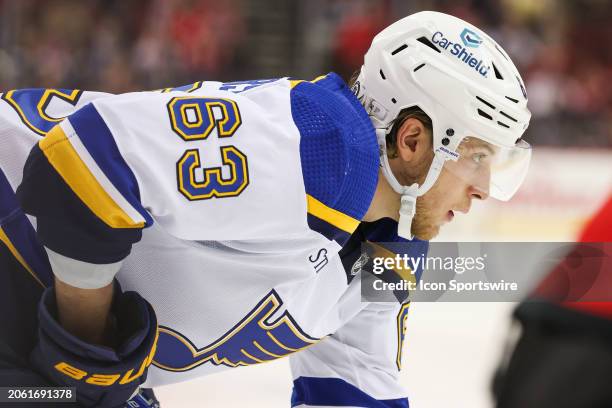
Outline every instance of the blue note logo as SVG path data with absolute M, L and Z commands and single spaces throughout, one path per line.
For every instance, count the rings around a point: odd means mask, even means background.
M 475 32 L 465 28 L 460 35 L 460 37 L 465 47 L 474 48 L 478 48 L 482 42 L 483 41 L 481 37 Z
M 317 343 L 320 339 L 311 337 L 304 333 L 287 310 L 279 314 L 283 302 L 278 294 L 273 289 L 241 320 L 234 325 L 231 329 L 211 343 L 201 347 L 180 332 L 171 328 L 163 326 L 159 326 L 159 337 L 157 351 L 153 361 L 154 365 L 164 370 L 178 372 L 190 370 L 204 364 L 223 365 L 229 367 L 244 366 L 261 363 L 283 357 Z

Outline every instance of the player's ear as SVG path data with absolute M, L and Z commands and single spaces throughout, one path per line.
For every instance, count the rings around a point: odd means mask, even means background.
M 403 161 L 417 163 L 421 161 L 425 157 L 427 157 L 432 148 L 430 135 L 421 121 L 416 118 L 406 118 L 398 130 L 396 135 L 397 139 L 397 154 Z

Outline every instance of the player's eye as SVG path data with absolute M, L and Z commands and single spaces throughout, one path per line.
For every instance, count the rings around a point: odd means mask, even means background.
M 479 152 L 478 153 L 474 153 L 472 156 L 472 160 L 477 164 L 481 164 L 484 163 L 488 156 L 488 154 L 487 153 Z

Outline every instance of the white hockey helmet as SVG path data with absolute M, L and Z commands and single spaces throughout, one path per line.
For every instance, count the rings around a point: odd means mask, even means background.
M 380 148 L 383 172 L 393 189 L 403 196 L 400 212 L 399 235 L 412 238 L 410 231 L 417 197 L 426 193 L 435 182 L 446 160 L 458 160 L 458 146 L 467 137 L 475 137 L 495 146 L 497 159 L 491 169 L 489 195 L 503 201 L 510 199 L 522 183 L 526 175 L 531 154 L 530 145 L 520 138 L 528 125 L 531 115 L 527 107 L 527 94 L 519 72 L 503 49 L 489 36 L 474 26 L 458 18 L 438 12 L 424 11 L 405 17 L 386 28 L 375 37 L 366 55 L 360 74 L 353 87 L 353 91 L 364 105 L 375 127 Z M 394 121 L 403 109 L 417 106 L 432 119 L 434 159 L 423 185 L 401 186 L 389 167 L 386 150 L 386 135 L 391 131 Z

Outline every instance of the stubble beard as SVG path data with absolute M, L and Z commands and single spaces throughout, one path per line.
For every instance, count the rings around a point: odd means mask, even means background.
M 434 208 L 435 198 L 427 192 L 426 194 L 418 198 L 416 204 L 416 212 L 411 227 L 411 231 L 414 236 L 419 239 L 428 241 L 437 236 L 440 230 L 440 226 L 433 213 L 432 208 Z

